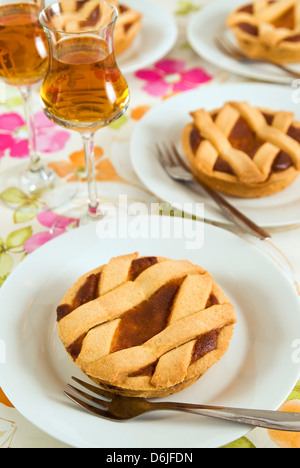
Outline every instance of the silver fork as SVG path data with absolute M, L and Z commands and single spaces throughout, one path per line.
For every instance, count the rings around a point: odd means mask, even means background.
M 156 411 L 163 411 L 168 410 L 188 413 L 236 422 L 253 426 L 286 431 L 300 432 L 300 414 L 266 410 L 257 410 L 206 405 L 189 404 L 172 402 L 153 402 L 143 398 L 129 397 L 125 397 L 113 394 L 107 391 L 72 376 L 72 379 L 98 397 L 85 392 L 72 385 L 67 386 L 93 404 L 90 404 L 78 398 L 67 392 L 63 392 L 70 400 L 80 407 L 102 418 L 117 421 L 124 421 L 135 418 L 145 413 Z
M 171 179 L 187 184 L 188 184 L 191 189 L 199 193 L 199 188 L 201 194 L 201 187 L 213 200 L 221 209 L 225 216 L 237 225 L 244 231 L 261 239 L 266 239 L 271 238 L 271 235 L 265 230 L 258 226 L 231 204 L 219 193 L 210 188 L 203 182 L 198 180 L 196 182 L 191 170 L 177 149 L 174 143 L 169 146 L 165 145 L 163 148 L 161 145 L 156 145 L 159 158 L 161 164 Z
M 300 78 L 300 72 L 297 71 L 278 63 L 276 63 L 270 60 L 265 59 L 253 58 L 248 57 L 241 49 L 234 45 L 230 39 L 226 35 L 224 31 L 220 33 L 215 37 L 215 43 L 221 52 L 228 56 L 234 60 L 241 62 L 258 63 L 264 63 L 272 65 L 282 70 L 287 73 L 296 78 Z

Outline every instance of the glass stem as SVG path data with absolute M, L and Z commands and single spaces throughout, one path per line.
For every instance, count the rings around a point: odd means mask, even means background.
M 99 204 L 99 198 L 97 189 L 96 172 L 95 158 L 94 149 L 94 133 L 91 132 L 82 134 L 84 149 L 85 152 L 86 168 L 88 187 L 88 215 L 93 218 L 99 217 L 99 210 L 98 212 Z
M 38 152 L 37 145 L 37 135 L 32 107 L 32 95 L 31 86 L 21 86 L 20 90 L 23 102 L 24 109 L 26 122 L 28 131 L 29 150 L 30 156 L 30 166 L 29 170 L 33 172 L 38 172 L 41 168 L 41 161 L 40 156 Z

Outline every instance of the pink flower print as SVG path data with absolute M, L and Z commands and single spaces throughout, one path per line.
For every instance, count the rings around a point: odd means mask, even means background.
M 24 130 L 25 126 L 25 122 L 21 116 L 15 113 L 5 114 L 0 115 L 0 157 L 3 157 L 6 151 L 9 150 L 10 157 L 20 157 L 20 158 L 28 156 L 28 143 L 26 138 L 24 138 L 25 134 Z
M 193 89 L 206 82 L 210 81 L 213 78 L 205 72 L 202 68 L 197 67 L 185 70 L 186 63 L 184 60 L 164 59 L 155 64 L 154 68 L 141 70 L 136 73 L 136 77 L 145 81 L 148 83 L 142 88 L 150 95 L 158 97 L 163 97 L 170 93 L 181 92 Z
M 24 245 L 24 250 L 28 253 L 32 253 L 37 249 L 51 240 L 65 233 L 69 225 L 75 224 L 75 226 L 79 226 L 79 220 L 74 218 L 67 217 L 58 215 L 51 211 L 45 211 L 38 215 L 37 219 L 40 224 L 48 228 L 49 230 L 35 234 L 26 241 Z
M 0 157 L 3 157 L 7 153 L 14 158 L 24 158 L 29 156 L 29 152 L 26 125 L 25 121 L 18 113 L 8 113 L 0 115 Z M 49 120 L 42 111 L 35 114 L 35 120 L 38 136 L 38 148 L 43 153 L 50 153 L 62 150 L 65 146 L 71 136 L 69 132 L 59 130 L 56 125 Z
M 43 111 L 36 113 L 35 116 L 35 123 L 37 131 L 38 137 L 38 146 L 39 150 L 43 153 L 50 153 L 57 152 L 63 149 L 71 137 L 70 132 L 63 131 L 59 129 L 59 127 L 47 118 Z

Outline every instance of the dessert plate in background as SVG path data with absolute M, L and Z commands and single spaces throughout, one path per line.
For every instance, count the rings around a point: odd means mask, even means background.
M 122 3 L 126 4 L 142 13 L 143 17 L 143 23 L 142 28 L 131 47 L 123 54 L 117 57 L 118 64 L 124 74 L 131 73 L 151 65 L 164 56 L 173 48 L 178 36 L 178 30 L 176 22 L 172 15 L 167 12 L 164 8 L 153 2 L 146 0 L 124 0 Z
M 227 56 L 220 51 L 215 43 L 215 39 L 216 35 L 225 32 L 234 44 L 238 44 L 232 32 L 226 26 L 226 20 L 230 13 L 240 6 L 251 2 L 251 0 L 235 0 L 215 1 L 210 2 L 198 12 L 193 15 L 187 29 L 187 35 L 189 43 L 196 53 L 211 63 L 230 72 L 246 77 L 258 80 L 284 84 L 291 84 L 295 78 L 275 67 L 269 64 L 255 63 L 241 63 Z M 291 64 L 290 67 L 300 72 L 300 64 Z
M 300 319 L 300 303 L 296 290 L 279 268 L 269 257 L 242 239 L 222 229 L 187 219 L 154 216 L 137 218 L 104 219 L 98 226 L 94 223 L 56 238 L 26 258 L 5 282 L 0 291 L 0 341 L 5 345 L 6 359 L 0 361 L 0 386 L 17 410 L 32 423 L 50 435 L 71 446 L 83 448 L 175 448 L 220 447 L 246 434 L 249 426 L 180 413 L 166 412 L 149 414 L 127 422 L 119 423 L 108 421 L 81 410 L 62 395 L 72 376 L 87 379 L 70 359 L 57 336 L 56 309 L 65 293 L 81 275 L 100 265 L 107 263 L 111 257 L 138 251 L 141 255 L 155 255 L 178 259 L 187 259 L 207 269 L 226 293 L 236 309 L 237 323 L 228 353 L 194 385 L 167 400 L 274 410 L 282 404 L 296 384 L 300 373 L 299 359 L 293 359 L 293 345 L 299 341 Z
M 155 149 L 155 145 L 163 142 L 167 143 L 172 141 L 180 147 L 181 134 L 184 126 L 192 120 L 188 112 L 203 108 L 210 110 L 217 109 L 228 101 L 246 101 L 255 106 L 277 110 L 285 110 L 294 112 L 296 120 L 300 120 L 299 91 L 285 86 L 270 84 L 243 84 L 209 85 L 204 85 L 197 89 L 180 94 L 163 102 L 149 112 L 137 123 L 132 137 L 130 150 L 132 163 L 136 173 L 145 186 L 159 198 L 175 207 L 184 207 L 185 212 L 194 215 L 193 206 L 197 203 L 204 203 L 205 209 L 205 219 L 211 221 L 228 222 L 220 210 L 204 191 L 202 196 L 190 190 L 187 186 L 170 179 L 160 164 Z M 279 227 L 297 224 L 300 222 L 300 176 L 294 183 L 284 190 L 272 196 L 260 198 L 248 199 L 224 196 L 236 207 L 257 224 L 266 227 Z

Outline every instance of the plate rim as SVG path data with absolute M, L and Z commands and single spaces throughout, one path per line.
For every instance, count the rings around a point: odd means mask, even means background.
M 31 254 L 17 267 L 6 281 L 0 291 L 0 301 L 13 284 L 18 277 L 22 276 L 23 270 L 27 270 L 30 266 L 30 263 L 34 262 L 41 256 L 45 255 L 49 251 L 55 248 L 59 244 L 64 244 L 67 242 L 66 237 L 73 234 L 74 238 L 88 235 L 92 235 L 91 230 L 91 226 L 76 229 L 76 230 L 70 233 L 63 235 L 52 240 Z M 38 422 L 34 417 L 28 415 L 28 411 L 23 411 L 20 406 L 18 401 L 15 407 L 19 412 L 35 426 L 54 438 L 74 447 L 90 447 L 86 442 L 82 445 L 75 441 L 74 437 L 63 434 L 59 434 L 51 430 L 47 430 L 43 424 Z M 266 253 L 260 250 L 254 245 L 250 243 L 250 249 L 253 249 L 279 273 L 284 279 L 285 283 L 289 285 L 290 291 L 293 291 L 294 298 L 298 300 L 300 312 L 300 301 L 295 289 L 288 280 L 286 276 L 278 266 L 271 259 Z M 234 234 L 217 226 L 212 226 L 205 223 L 205 229 L 221 233 L 227 238 L 237 240 L 249 248 L 249 243 L 243 239 L 239 238 Z M 219 445 L 224 445 L 229 442 L 245 435 L 250 429 L 246 426 L 241 426 L 237 431 L 233 431 L 235 435 L 232 438 L 225 435 L 225 441 Z M 3 375 L 1 372 L 0 377 L 0 384 L 5 393 L 8 392 L 8 399 L 10 396 L 10 392 L 12 383 L 6 384 L 3 380 Z M 300 363 L 297 367 L 298 371 L 297 376 L 293 377 L 293 385 L 296 385 L 299 377 Z M 281 398 L 282 402 L 286 399 L 292 389 L 289 387 Z M 195 221 L 188 219 L 184 219 L 190 224 L 194 223 Z M 3 374 L 7 375 L 7 368 Z M 181 218 L 177 218 L 179 224 Z M 0 317 L 0 323 L 4 320 Z M 14 404 L 14 397 L 11 402 Z M 157 214 L 152 216 L 157 218 Z M 93 233 L 93 238 L 96 236 Z M 0 367 L 1 370 L 1 362 Z

